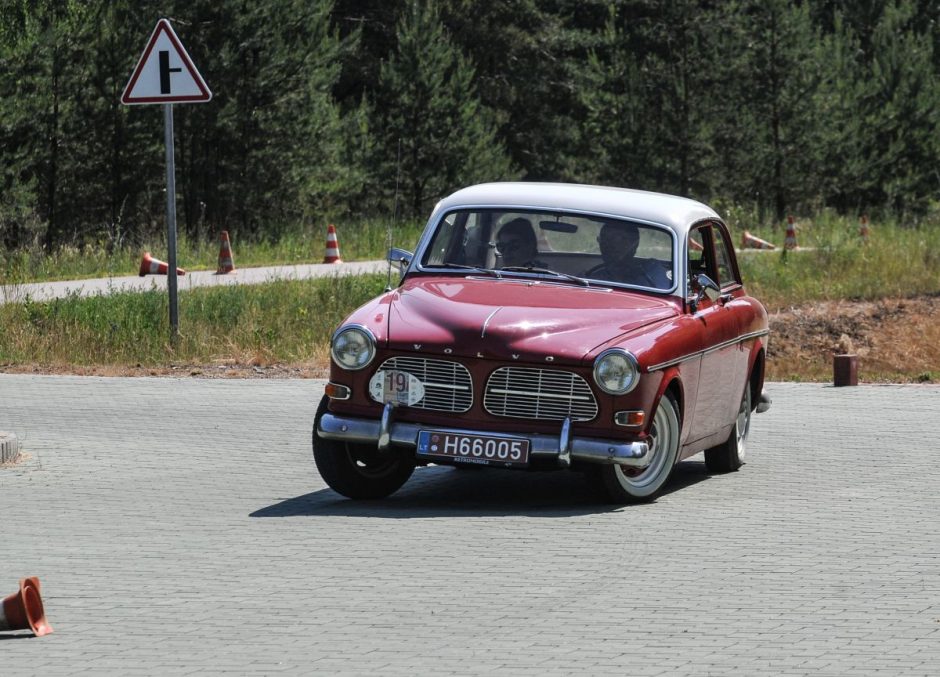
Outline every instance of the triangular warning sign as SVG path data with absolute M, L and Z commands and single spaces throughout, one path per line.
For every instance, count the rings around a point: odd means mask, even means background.
M 167 19 L 160 19 L 157 24 L 143 53 L 124 91 L 120 101 L 124 104 L 187 103 L 210 101 L 212 94 L 200 75 L 179 39 Z

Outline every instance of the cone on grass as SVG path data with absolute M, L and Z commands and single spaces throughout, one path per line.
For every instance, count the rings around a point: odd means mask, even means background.
M 761 250 L 776 250 L 778 247 L 767 241 L 752 235 L 749 231 L 745 231 L 742 235 L 742 248 L 756 249 Z
M 28 577 L 20 580 L 19 590 L 3 599 L 0 605 L 0 631 L 22 630 L 29 629 L 36 636 L 42 636 L 52 633 L 53 629 L 46 619 L 40 593 L 40 583 L 37 577 Z
M 232 250 L 228 231 L 222 231 L 220 237 L 220 249 L 216 274 L 226 274 L 235 272 Z
M 342 263 L 339 248 L 336 230 L 334 224 L 329 224 L 327 235 L 325 255 L 322 263 Z
M 167 275 L 169 268 L 167 263 L 153 257 L 149 252 L 145 252 L 142 258 L 139 274 L 142 277 L 149 274 Z M 186 271 L 177 267 L 177 275 L 185 275 Z
M 862 215 L 860 218 L 859 231 L 859 235 L 863 243 L 864 244 L 868 244 L 870 235 L 870 229 L 868 217 L 867 215 Z
M 785 251 L 798 249 L 796 233 L 796 227 L 794 223 L 794 219 L 791 214 L 788 218 L 784 247 Z

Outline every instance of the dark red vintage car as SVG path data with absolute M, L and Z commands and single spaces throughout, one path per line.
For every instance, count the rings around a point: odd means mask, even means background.
M 771 401 L 762 393 L 768 324 L 765 308 L 745 292 L 726 225 L 711 208 L 689 199 L 625 189 L 563 184 L 493 183 L 460 190 L 437 204 L 414 254 L 393 249 L 388 257 L 402 269 L 400 285 L 353 312 L 332 336 L 330 384 L 315 416 L 312 448 L 319 472 L 332 489 L 350 498 L 378 498 L 398 490 L 417 466 L 430 463 L 535 470 L 566 468 L 587 471 L 606 501 L 650 500 L 662 489 L 677 462 L 701 451 L 711 472 L 735 471 L 742 465 L 752 412 L 767 410 Z

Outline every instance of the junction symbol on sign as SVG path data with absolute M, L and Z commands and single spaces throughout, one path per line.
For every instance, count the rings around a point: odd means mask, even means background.
M 212 98 L 212 94 L 167 20 L 162 18 L 157 24 L 137 65 L 121 97 L 121 102 L 128 105 L 139 104 L 158 104 L 207 102 Z

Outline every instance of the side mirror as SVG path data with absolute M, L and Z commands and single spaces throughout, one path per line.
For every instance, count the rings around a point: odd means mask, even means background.
M 399 248 L 392 248 L 388 251 L 386 259 L 391 264 L 397 266 L 399 272 L 403 274 L 405 270 L 409 267 L 413 258 L 413 253 Z
M 695 295 L 690 304 L 693 312 L 696 312 L 699 304 L 703 298 L 708 298 L 712 303 L 720 299 L 721 293 L 719 286 L 709 277 L 705 273 L 700 273 L 690 280 L 690 288 Z

